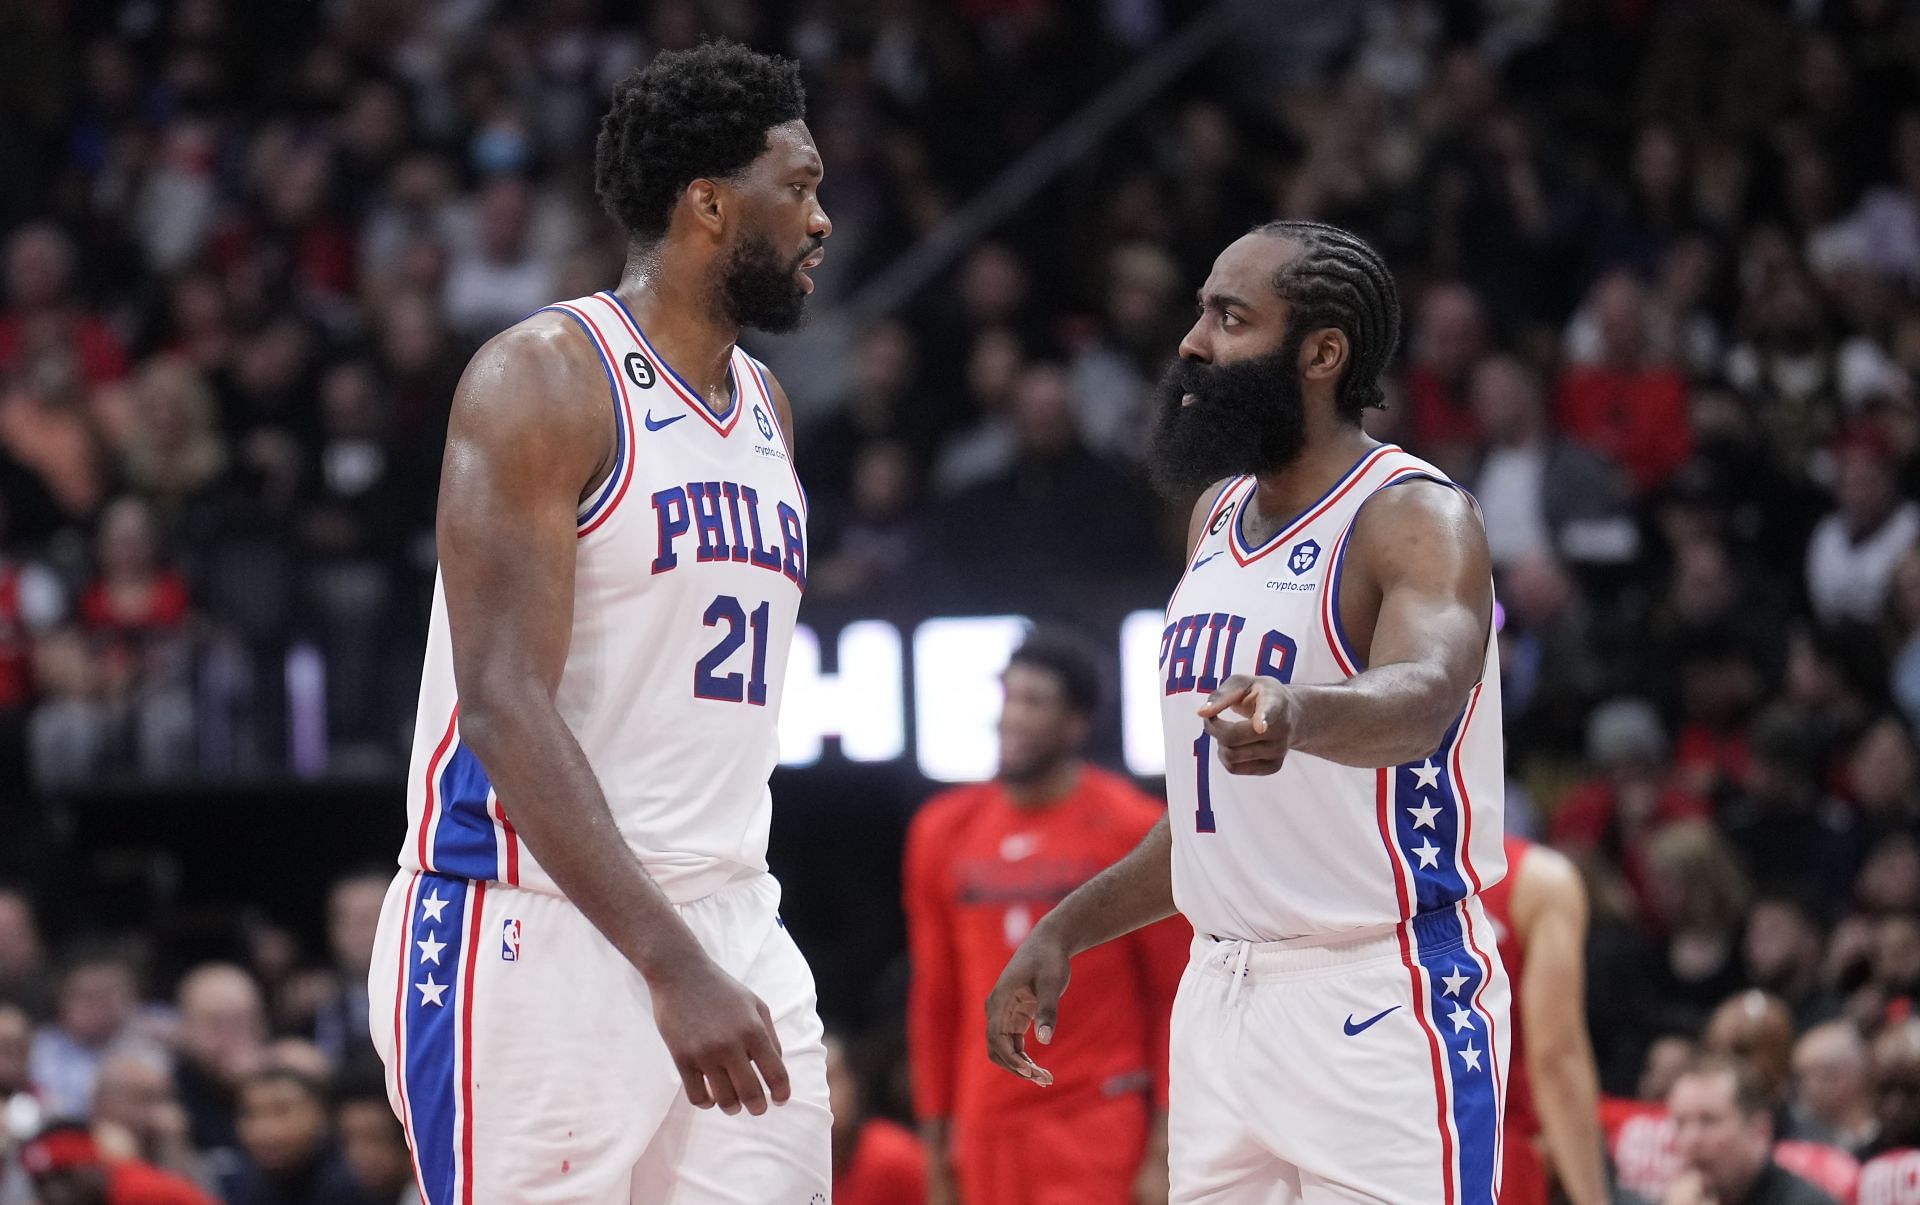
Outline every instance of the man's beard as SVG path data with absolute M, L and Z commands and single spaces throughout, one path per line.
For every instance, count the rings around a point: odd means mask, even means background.
M 800 264 L 819 250 L 819 243 L 811 243 L 801 254 L 789 260 L 782 257 L 764 234 L 756 232 L 743 234 L 721 261 L 717 285 L 719 312 L 735 326 L 777 334 L 791 331 L 799 325 L 807 296 L 795 276 Z
M 1170 499 L 1185 500 L 1212 483 L 1228 477 L 1271 473 L 1287 466 L 1299 456 L 1305 441 L 1304 395 L 1297 365 L 1302 340 L 1290 335 L 1279 349 L 1265 356 L 1223 366 L 1182 359 L 1170 366 L 1159 388 L 1160 409 L 1149 450 L 1148 473 L 1156 489 Z M 1181 405 L 1185 393 L 1197 399 L 1190 407 Z

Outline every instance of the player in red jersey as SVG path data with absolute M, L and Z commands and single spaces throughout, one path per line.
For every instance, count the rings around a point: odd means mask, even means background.
M 1132 849 L 1163 814 L 1160 806 L 1125 780 L 1079 760 L 1099 697 L 1094 661 L 1069 640 L 1032 635 L 1014 654 L 1006 671 L 999 774 L 994 781 L 944 792 L 923 806 L 908 832 L 904 887 L 913 969 L 909 1016 L 915 1104 L 930 1151 L 929 1201 L 943 1205 L 1104 1205 L 1166 1201 L 1165 1118 L 1168 1020 L 1191 935 L 1177 921 L 1165 921 L 1083 954 L 1074 964 L 1075 993 L 1063 1002 L 1058 1043 L 1049 1050 L 1054 1081 L 1047 1092 L 995 1070 L 977 1039 L 979 1009 L 1007 960 L 1036 921 L 1071 891 Z
M 1508 877 L 1480 893 L 1495 928 L 1498 946 L 1515 992 L 1503 1158 L 1502 1200 L 1508 1205 L 1547 1205 L 1549 1176 L 1558 1183 L 1569 1205 L 1604 1205 L 1609 1199 L 1602 1153 L 1597 1073 L 1584 1015 L 1584 955 L 1587 921 L 1587 897 L 1576 867 L 1560 853 L 1515 836 L 1506 837 Z

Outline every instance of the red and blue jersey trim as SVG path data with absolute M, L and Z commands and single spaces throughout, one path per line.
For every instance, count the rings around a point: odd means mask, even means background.
M 594 295 L 611 303 L 631 337 L 637 342 L 659 371 L 660 377 L 674 394 L 721 436 L 730 435 L 738 423 L 742 408 L 742 392 L 739 381 L 729 366 L 730 404 L 724 415 L 716 416 L 699 395 L 652 345 L 624 302 L 617 294 L 609 291 Z
M 1390 865 L 1403 918 L 1399 942 L 1413 991 L 1415 1014 L 1427 1035 L 1443 1149 L 1443 1201 L 1450 1205 L 1491 1205 L 1497 1199 L 1503 1103 L 1495 1017 L 1485 1004 L 1486 988 L 1499 971 L 1480 944 L 1472 919 L 1480 881 L 1470 862 L 1471 818 L 1461 772 L 1460 749 L 1475 713 L 1482 688 L 1477 687 L 1439 750 L 1423 761 L 1377 771 L 1378 828 Z
M 1248 490 L 1238 498 L 1230 528 L 1228 548 L 1239 565 L 1245 567 L 1281 546 L 1335 505 L 1351 491 L 1381 458 L 1399 450 L 1395 445 L 1383 444 L 1362 456 L 1322 497 L 1257 547 L 1249 545 L 1243 535 L 1241 522 L 1248 501 L 1256 491 Z
M 417 838 L 416 859 L 424 871 L 483 881 L 494 880 L 517 886 L 519 881 L 519 841 L 478 756 L 461 740 L 458 728 L 459 705 L 456 701 L 424 776 L 424 800 Z
M 616 429 L 616 459 L 612 470 L 595 495 L 577 516 L 577 537 L 584 538 L 605 524 L 626 494 L 631 483 L 636 452 L 634 423 L 630 392 L 624 377 L 616 366 L 613 347 L 595 319 L 582 307 L 570 302 L 561 302 L 545 308 L 567 315 L 580 325 L 599 354 L 613 400 Z
M 394 1007 L 396 1089 L 424 1205 L 473 1205 L 477 1197 L 474 1179 L 473 1013 L 475 972 L 487 882 L 430 873 L 416 873 L 407 891 L 407 910 Z

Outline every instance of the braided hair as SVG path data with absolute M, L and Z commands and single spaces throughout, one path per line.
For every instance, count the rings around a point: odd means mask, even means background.
M 1292 240 L 1302 245 L 1302 253 L 1277 271 L 1273 282 L 1276 292 L 1292 306 L 1291 329 L 1297 332 L 1326 327 L 1338 328 L 1347 337 L 1351 362 L 1335 388 L 1338 413 L 1357 423 L 1366 408 L 1386 405 L 1380 379 L 1397 346 L 1401 319 L 1396 287 L 1391 273 L 1378 253 L 1355 233 L 1319 222 L 1282 220 L 1256 226 L 1256 233 Z

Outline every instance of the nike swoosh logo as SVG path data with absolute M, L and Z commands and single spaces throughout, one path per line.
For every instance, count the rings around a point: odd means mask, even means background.
M 1356 1023 L 1350 1013 L 1344 1024 L 1344 1030 L 1347 1036 L 1356 1036 L 1371 1027 L 1391 1013 L 1397 1010 L 1400 1006 L 1396 1005 L 1388 1008 L 1363 1021 Z
M 645 415 L 643 421 L 647 431 L 658 431 L 686 417 L 686 414 L 677 414 L 657 421 L 649 410 Z
M 1196 571 L 1211 560 L 1222 554 L 1220 550 L 1216 550 L 1192 564 L 1190 571 Z

